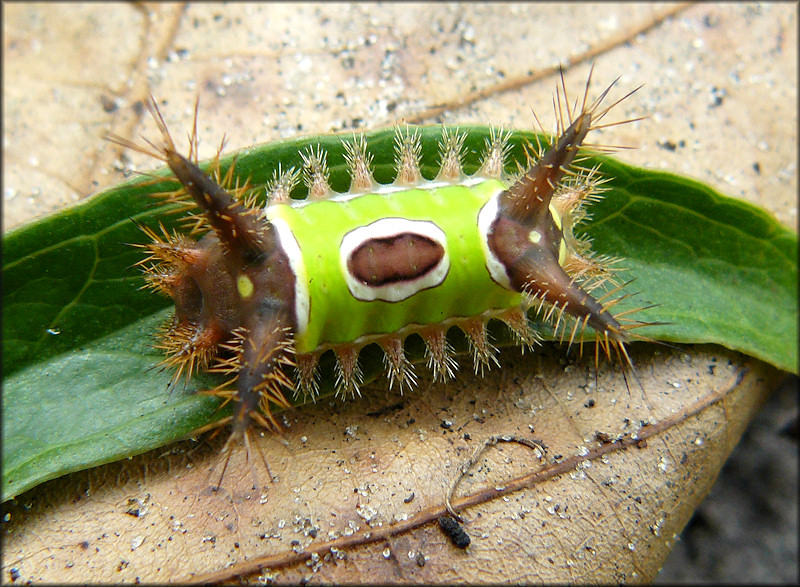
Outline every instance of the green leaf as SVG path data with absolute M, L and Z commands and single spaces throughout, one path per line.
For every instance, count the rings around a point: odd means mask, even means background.
M 108 190 L 79 205 L 15 230 L 4 237 L 3 302 L 3 499 L 9 499 L 47 479 L 163 446 L 229 414 L 217 398 L 195 394 L 218 381 L 205 375 L 170 389 L 171 374 L 154 367 L 162 358 L 152 346 L 154 332 L 169 315 L 169 301 L 146 290 L 134 265 L 143 255 L 128 244 L 147 241 L 135 223 L 157 228 L 160 222 L 173 227 L 179 219 L 149 194 L 167 189 L 174 183 L 137 180 Z M 636 314 L 638 319 L 660 323 L 639 331 L 650 339 L 688 343 L 713 342 L 754 356 L 785 370 L 797 370 L 797 236 L 755 206 L 723 196 L 699 183 L 673 175 L 633 168 L 608 158 L 596 157 L 583 165 L 599 162 L 610 189 L 591 209 L 592 220 L 583 227 L 596 252 L 625 258 L 623 279 L 634 281 L 627 289 L 642 292 L 614 309 L 658 304 Z M 237 154 L 236 173 L 260 186 L 271 178 L 275 169 L 301 165 L 298 153 L 312 143 L 327 150 L 333 188 L 343 191 L 349 185 L 341 136 L 330 135 L 254 146 Z M 374 159 L 376 179 L 385 184 L 393 179 L 393 130 L 366 134 Z M 439 127 L 422 127 L 423 173 L 430 178 L 437 168 Z M 468 132 L 466 172 L 476 171 L 488 127 L 460 128 Z M 368 346 L 361 355 L 368 380 L 381 374 L 380 352 Z M 524 142 L 537 140 L 532 133 L 515 133 L 513 155 L 521 159 Z M 323 392 L 332 390 L 331 360 L 323 361 Z M 408 339 L 410 356 L 419 360 L 422 350 L 418 340 Z M 224 169 L 232 162 L 229 156 L 222 163 Z

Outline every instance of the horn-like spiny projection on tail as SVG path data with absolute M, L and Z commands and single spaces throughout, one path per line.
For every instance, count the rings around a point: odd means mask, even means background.
M 344 145 L 352 182 L 346 194 L 331 191 L 325 151 L 312 148 L 302 154 L 302 176 L 309 193 L 304 201 L 289 197 L 301 174 L 294 169 L 279 170 L 266 188 L 267 205 L 257 205 L 253 188 L 234 181 L 233 167 L 221 178 L 217 157 L 208 176 L 197 164 L 196 116 L 188 158 L 178 153 L 154 100 L 147 104 L 161 131 L 161 145 L 140 146 L 115 136 L 112 140 L 165 161 L 183 186 L 166 198 L 193 207 L 190 236 L 146 229 L 153 242 L 144 246 L 150 254 L 142 263 L 149 286 L 174 298 L 175 315 L 162 334 L 160 345 L 167 354 L 164 364 L 176 368 L 176 378 L 203 369 L 231 374 L 232 380 L 211 392 L 236 401 L 231 440 L 247 440 L 250 422 L 277 429 L 271 407 L 289 407 L 286 390 L 316 398 L 318 391 L 317 361 L 329 349 L 337 356 L 337 395 L 358 395 L 362 377 L 358 362 L 360 350 L 373 342 L 382 348 L 390 387 L 413 388 L 417 375 L 404 350 L 404 340 L 413 333 L 424 339 L 428 365 L 436 381 L 452 379 L 458 367 L 446 335 L 452 326 L 461 328 L 470 344 L 476 373 L 498 362 L 486 326 L 491 318 L 504 321 L 524 348 L 540 341 L 528 322 L 527 311 L 534 306 L 564 339 L 571 318 L 570 344 L 588 326 L 596 332 L 597 346 L 629 363 L 624 348 L 631 327 L 590 292 L 613 279 L 609 266 L 614 260 L 592 255 L 588 243 L 573 236 L 573 228 L 584 217 L 583 204 L 601 194 L 603 181 L 597 170 L 580 168 L 578 149 L 612 107 L 600 107 L 611 86 L 589 105 L 589 81 L 581 104 L 569 107 L 563 81 L 556 100 L 557 132 L 553 144 L 534 148 L 515 179 L 506 174 L 510 134 L 496 130 L 486 142 L 482 165 L 473 176 L 463 172 L 464 134 L 444 128 L 439 148 L 441 165 L 435 179 L 425 179 L 420 172 L 421 138 L 411 127 L 396 132 L 395 181 L 388 185 L 374 181 L 367 141 L 357 137 Z

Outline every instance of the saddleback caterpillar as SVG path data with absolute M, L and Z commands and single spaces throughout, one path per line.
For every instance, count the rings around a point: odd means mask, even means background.
M 374 343 L 382 348 L 390 387 L 412 388 L 417 378 L 404 350 L 404 340 L 413 333 L 425 341 L 427 362 L 435 381 L 450 380 L 458 367 L 446 331 L 459 327 L 468 338 L 476 372 L 496 363 L 495 348 L 487 335 L 487 321 L 504 321 L 524 348 L 538 343 L 539 338 L 529 324 L 528 310 L 537 310 L 539 321 L 549 321 L 564 340 L 582 340 L 584 328 L 592 329 L 599 353 L 630 364 L 624 345 L 637 323 L 610 312 L 609 292 L 595 298 L 591 292 L 613 281 L 611 259 L 591 253 L 588 241 L 575 236 L 574 226 L 585 218 L 584 204 L 600 197 L 603 181 L 596 168 L 581 168 L 579 148 L 615 104 L 601 106 L 613 83 L 592 103 L 588 98 L 590 75 L 583 98 L 570 107 L 563 84 L 556 97 L 557 135 L 549 144 L 529 145 L 527 161 L 517 162 L 518 174 L 507 174 L 509 132 L 496 131 L 487 139 L 480 168 L 471 176 L 462 171 L 464 135 L 443 126 L 438 174 L 430 180 L 420 174 L 420 136 L 408 128 L 396 130 L 395 181 L 385 185 L 374 181 L 368 146 L 362 136 L 345 144 L 351 182 L 346 194 L 330 189 L 325 152 L 318 148 L 303 153 L 302 176 L 308 188 L 308 198 L 298 201 L 289 196 L 302 174 L 293 168 L 279 173 L 266 188 L 267 205 L 258 204 L 257 191 L 235 179 L 232 166 L 223 178 L 217 161 L 209 176 L 198 166 L 196 122 L 188 157 L 179 153 L 153 99 L 147 105 L 160 129 L 162 144 L 142 147 L 116 136 L 114 141 L 165 161 L 183 187 L 164 196 L 191 209 L 189 234 L 144 229 L 153 242 L 144 246 L 150 255 L 141 262 L 149 287 L 173 298 L 176 312 L 161 334 L 160 345 L 166 355 L 163 364 L 176 368 L 175 379 L 205 370 L 230 374 L 233 379 L 210 392 L 235 401 L 232 430 L 226 449 L 234 442 L 249 442 L 250 424 L 278 428 L 272 409 L 290 407 L 286 391 L 314 398 L 318 395 L 317 361 L 329 349 L 337 356 L 337 395 L 358 395 L 362 378 L 358 363 L 361 348 Z

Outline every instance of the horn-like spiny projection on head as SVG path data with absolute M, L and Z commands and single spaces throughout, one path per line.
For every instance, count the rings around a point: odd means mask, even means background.
M 603 192 L 598 170 L 579 167 L 579 148 L 614 105 L 600 108 L 611 86 L 592 103 L 588 102 L 589 81 L 581 103 L 569 108 L 563 80 L 556 99 L 557 133 L 553 144 L 534 148 L 515 179 L 506 175 L 509 133 L 494 131 L 486 142 L 482 165 L 473 176 L 463 172 L 464 134 L 444 128 L 440 145 L 440 170 L 434 179 L 425 179 L 420 172 L 421 140 L 413 128 L 403 127 L 396 132 L 395 180 L 390 184 L 376 183 L 365 138 L 354 137 L 345 147 L 352 182 L 346 194 L 331 191 L 326 153 L 318 147 L 302 153 L 302 176 L 309 193 L 304 201 L 289 197 L 300 175 L 294 168 L 278 171 L 267 187 L 267 205 L 257 205 L 249 185 L 235 185 L 233 167 L 221 178 L 217 159 L 209 176 L 197 165 L 196 119 L 188 158 L 178 153 L 154 100 L 147 104 L 161 131 L 161 145 L 138 146 L 116 136 L 112 140 L 165 161 L 183 187 L 166 197 L 193 206 L 190 236 L 146 229 L 152 240 L 143 266 L 149 286 L 174 298 L 176 314 L 162 332 L 160 347 L 168 354 L 163 363 L 176 368 L 176 377 L 204 369 L 231 374 L 232 380 L 212 392 L 236 401 L 231 440 L 249 442 L 247 434 L 251 422 L 277 429 L 271 407 L 289 407 L 286 391 L 317 397 L 317 360 L 329 349 L 337 356 L 337 395 L 358 395 L 362 377 L 358 362 L 360 350 L 372 342 L 382 347 L 390 387 L 413 388 L 417 376 L 404 351 L 404 340 L 413 333 L 424 339 L 428 365 L 436 381 L 453 378 L 458 367 L 446 335 L 452 326 L 461 328 L 470 344 L 476 373 L 492 366 L 496 351 L 486 330 L 489 319 L 504 321 L 524 348 L 540 340 L 528 323 L 527 312 L 532 306 L 565 338 L 570 322 L 569 343 L 588 326 L 596 332 L 597 346 L 629 363 L 624 347 L 630 326 L 590 292 L 613 278 L 609 266 L 614 260 L 592 255 L 587 243 L 573 236 L 573 226 L 583 218 L 583 205 Z

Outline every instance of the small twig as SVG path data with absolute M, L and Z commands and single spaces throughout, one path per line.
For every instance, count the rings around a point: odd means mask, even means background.
M 539 441 L 526 439 L 515 435 L 496 435 L 488 438 L 460 468 L 460 474 L 452 484 L 445 498 L 445 507 L 452 517 L 463 523 L 464 519 L 456 512 L 451 503 L 452 497 L 458 484 L 474 465 L 485 450 L 491 446 L 493 446 L 500 442 L 514 442 L 538 451 L 543 453 L 539 455 L 540 461 L 546 452 L 546 446 Z

